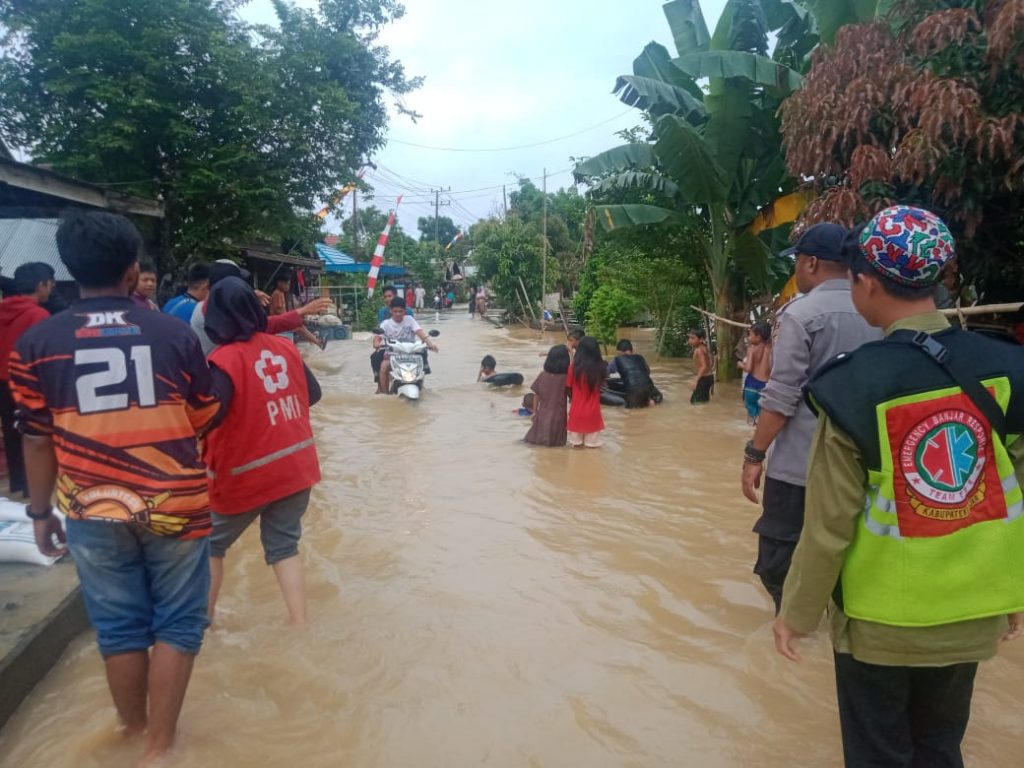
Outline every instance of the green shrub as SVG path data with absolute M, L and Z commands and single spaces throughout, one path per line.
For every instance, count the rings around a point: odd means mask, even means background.
M 596 289 L 590 298 L 589 306 L 586 316 L 586 331 L 603 344 L 614 344 L 620 326 L 633 320 L 641 308 L 640 302 L 633 296 L 622 288 L 612 285 L 602 285 Z

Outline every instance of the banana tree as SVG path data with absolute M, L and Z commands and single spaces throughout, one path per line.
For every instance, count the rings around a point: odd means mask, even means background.
M 795 183 L 786 173 L 776 112 L 782 99 L 802 84 L 801 74 L 783 62 L 806 56 L 812 21 L 799 7 L 785 0 L 729 0 L 712 36 L 708 31 L 698 0 L 672 0 L 663 7 L 675 42 L 677 56 L 673 59 L 664 47 L 652 42 L 634 62 L 633 75 L 619 77 L 614 90 L 621 100 L 646 112 L 653 123 L 653 136 L 650 144 L 626 144 L 581 162 L 575 169 L 577 180 L 588 183 L 597 218 L 606 232 L 637 226 L 686 226 L 698 235 L 702 261 L 714 294 L 716 314 L 731 317 L 740 298 L 738 287 L 744 278 L 759 288 L 767 283 L 772 253 L 751 227 L 761 210 L 794 189 Z M 718 324 L 719 378 L 729 378 L 736 373 L 730 354 L 737 338 L 734 329 Z M 780 42 L 785 38 L 800 45 L 777 48 L 775 58 L 768 57 L 768 34 L 775 31 Z M 619 202 L 627 191 L 637 202 Z

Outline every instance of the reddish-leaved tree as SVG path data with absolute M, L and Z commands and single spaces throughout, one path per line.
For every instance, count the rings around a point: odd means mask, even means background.
M 803 214 L 797 228 L 825 220 L 853 225 L 895 201 L 922 205 L 944 216 L 958 234 L 961 268 L 983 288 L 988 300 L 1024 295 L 1024 71 L 1024 0 L 897 0 L 886 17 L 870 24 L 845 26 L 838 32 L 834 45 L 817 49 L 804 88 L 790 97 L 782 106 L 782 128 L 789 171 L 820 193 Z

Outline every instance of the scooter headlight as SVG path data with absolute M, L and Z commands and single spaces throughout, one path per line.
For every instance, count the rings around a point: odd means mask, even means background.
M 410 360 L 398 360 L 394 362 L 398 378 L 404 383 L 414 383 L 420 377 L 422 362 L 418 359 Z

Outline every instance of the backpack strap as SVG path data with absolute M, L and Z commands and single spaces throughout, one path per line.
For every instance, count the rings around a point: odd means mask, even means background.
M 990 392 L 977 378 L 972 372 L 966 370 L 953 358 L 948 349 L 931 335 L 923 331 L 897 330 L 886 339 L 909 345 L 921 351 L 931 360 L 942 368 L 971 400 L 980 411 L 1005 446 L 1006 440 L 1006 418 L 1004 412 Z

